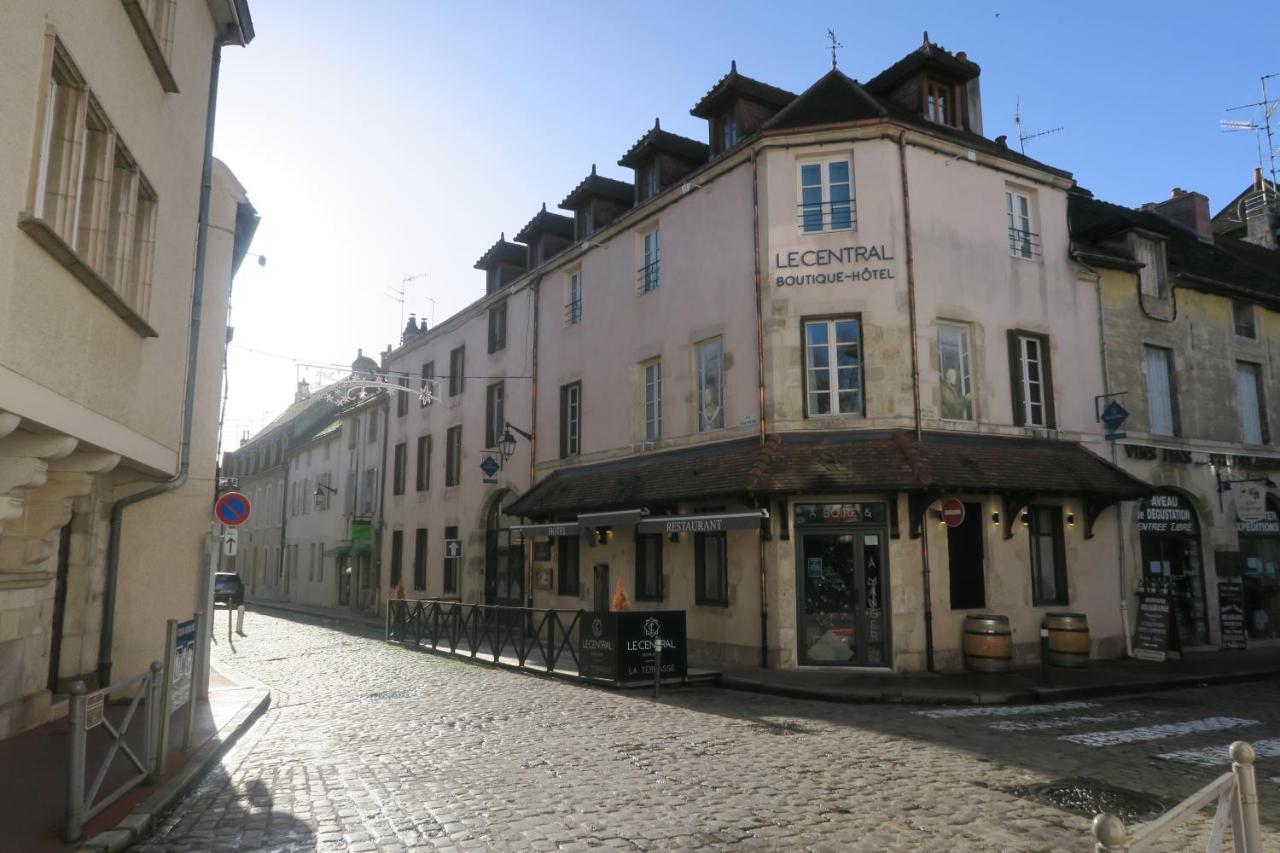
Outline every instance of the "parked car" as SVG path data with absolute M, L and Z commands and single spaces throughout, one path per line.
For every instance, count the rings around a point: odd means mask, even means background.
M 217 572 L 214 579 L 214 604 L 232 609 L 242 606 L 244 602 L 244 585 L 238 573 L 224 572 Z

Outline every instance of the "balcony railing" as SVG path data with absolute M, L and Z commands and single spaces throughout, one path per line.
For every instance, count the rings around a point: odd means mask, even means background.
M 582 321 L 582 305 L 581 298 L 568 303 L 565 308 L 565 321 L 566 325 L 574 325 Z
M 1025 230 L 1013 228 L 1008 228 L 1010 252 L 1012 256 L 1030 259 L 1041 256 L 1041 244 L 1039 240 L 1039 234 Z
M 637 278 L 637 291 L 642 294 L 658 289 L 660 285 L 660 260 L 657 258 L 639 268 Z
M 856 199 L 803 203 L 797 205 L 799 226 L 801 231 L 811 233 L 842 230 L 856 230 L 857 226 Z

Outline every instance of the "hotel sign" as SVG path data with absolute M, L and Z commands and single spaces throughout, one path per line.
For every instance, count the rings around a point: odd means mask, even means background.
M 886 516 L 886 505 L 882 503 L 828 503 L 824 504 L 803 503 L 794 505 L 794 519 L 796 525 L 851 524 L 884 523 Z
M 895 278 L 892 262 L 894 258 L 883 244 L 869 246 L 857 245 L 831 249 L 811 249 L 774 253 L 775 285 L 781 287 L 817 284 L 835 284 L 873 280 L 891 280 Z

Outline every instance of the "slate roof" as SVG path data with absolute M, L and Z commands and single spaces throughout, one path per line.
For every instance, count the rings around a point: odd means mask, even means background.
M 504 262 L 523 267 L 527 260 L 527 246 L 505 240 L 504 232 L 500 237 L 481 257 L 473 266 L 474 269 L 487 270 L 500 263 Z
M 720 79 L 699 101 L 689 112 L 693 116 L 706 119 L 712 118 L 726 109 L 729 101 L 736 96 L 755 100 L 777 109 L 782 108 L 796 98 L 795 94 L 738 73 L 735 61 L 732 61 L 730 72 Z
M 250 446 L 279 427 L 284 425 L 298 418 L 314 407 L 318 409 L 323 406 L 328 409 L 330 415 L 338 410 L 338 406 L 327 398 L 327 392 L 334 386 L 330 384 L 317 389 L 304 399 L 293 403 L 265 426 L 256 432 L 237 449 L 233 453 Z
M 634 184 L 598 175 L 594 163 L 591 173 L 580 182 L 559 204 L 559 208 L 575 211 L 584 206 L 593 197 L 604 198 L 630 206 L 634 199 Z
M 1075 189 L 1068 194 L 1068 213 L 1071 238 L 1075 246 L 1098 254 L 1091 256 L 1106 265 L 1105 255 L 1116 259 L 1120 267 L 1132 267 L 1134 260 L 1125 246 L 1107 243 L 1134 229 L 1149 231 L 1166 237 L 1166 260 L 1171 275 L 1193 276 L 1195 288 L 1231 295 L 1245 295 L 1264 303 L 1280 308 L 1280 253 L 1233 238 L 1215 234 L 1212 244 L 1203 240 L 1189 228 L 1151 211 L 1133 209 L 1095 199 L 1087 190 Z
M 926 32 L 921 46 L 870 80 L 866 85 L 867 90 L 877 94 L 886 94 L 895 87 L 927 64 L 940 68 L 967 82 L 980 74 L 980 66 L 961 54 L 954 54 L 929 40 Z
M 522 243 L 531 243 L 540 234 L 546 233 L 572 240 L 574 239 L 574 218 L 549 212 L 544 202 L 541 210 L 533 216 L 529 222 L 516 234 L 516 240 Z
M 705 143 L 662 130 L 656 119 L 655 125 L 630 148 L 618 161 L 618 165 L 628 168 L 635 168 L 654 153 L 659 152 L 666 153 L 695 164 L 701 164 L 708 161 L 710 154 L 710 147 Z
M 670 505 L 676 502 L 771 494 L 902 491 L 992 493 L 1038 496 L 1085 495 L 1118 499 L 1137 499 L 1152 493 L 1149 486 L 1076 443 L 958 433 L 928 433 L 920 443 L 907 431 L 802 432 L 773 433 L 762 446 L 754 437 L 557 470 L 516 500 L 508 512 L 531 518 L 547 518 L 573 512 Z

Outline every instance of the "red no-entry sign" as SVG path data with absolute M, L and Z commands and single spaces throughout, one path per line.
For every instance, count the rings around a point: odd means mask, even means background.
M 944 501 L 941 507 L 941 516 L 944 523 L 949 527 L 954 528 L 959 526 L 963 523 L 965 516 L 964 504 L 958 499 L 951 498 Z
M 217 500 L 214 507 L 214 515 L 215 519 L 225 525 L 233 527 L 244 523 L 249 517 L 251 513 L 251 504 L 248 496 L 236 491 L 223 493 Z

